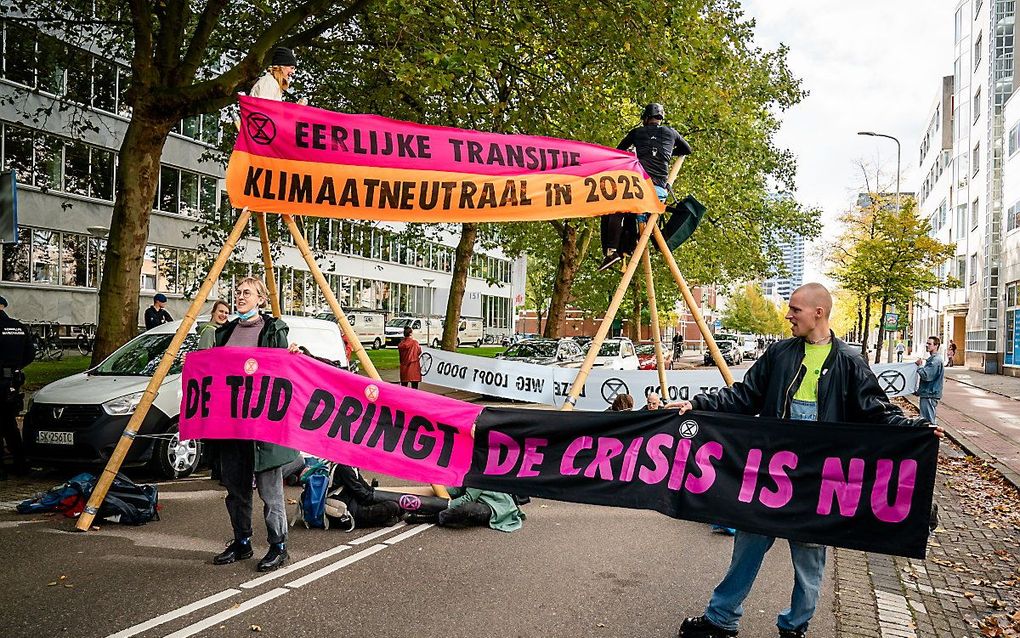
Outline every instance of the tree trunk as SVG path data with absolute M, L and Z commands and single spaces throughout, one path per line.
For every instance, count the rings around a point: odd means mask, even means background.
M 863 323 L 863 316 L 862 309 L 860 303 L 858 303 L 857 310 L 857 319 L 854 336 L 854 341 L 861 342 L 861 331 Z
M 880 363 L 881 352 L 883 347 L 885 331 L 884 327 L 885 317 L 889 304 L 888 298 L 882 298 L 881 311 L 879 319 L 879 326 L 878 335 L 876 341 L 876 350 L 874 363 Z
M 862 347 L 861 353 L 867 358 L 868 346 L 868 342 L 870 334 L 871 308 L 872 303 L 871 294 L 866 294 L 864 300 L 864 318 L 861 341 Z
M 136 109 L 128 126 L 118 157 L 116 193 L 103 269 L 99 300 L 99 316 L 92 365 L 96 365 L 137 333 L 141 268 L 148 235 L 149 221 L 159 181 L 161 153 L 167 137 L 178 118 L 154 117 Z
M 631 316 L 631 327 L 629 336 L 634 343 L 640 342 L 641 326 L 641 314 L 644 297 L 640 280 L 635 276 L 631 283 L 631 291 L 633 296 L 633 300 Z
M 561 249 L 553 289 L 546 318 L 545 329 L 542 333 L 545 338 L 557 338 L 560 324 L 564 321 L 566 306 L 569 300 L 569 293 L 578 270 L 587 251 L 592 235 L 589 227 L 585 227 L 578 231 L 577 223 L 563 222 L 560 229 Z
M 455 252 L 455 262 L 452 277 L 450 293 L 447 307 L 441 347 L 445 350 L 456 351 L 459 332 L 460 316 L 460 311 L 466 287 L 466 283 L 478 230 L 478 223 L 463 223 L 461 236 Z

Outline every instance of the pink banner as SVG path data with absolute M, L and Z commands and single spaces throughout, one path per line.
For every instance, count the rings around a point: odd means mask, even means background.
M 419 124 L 372 115 L 347 114 L 272 100 L 241 96 L 239 100 L 243 123 L 233 150 L 277 159 L 334 164 L 501 176 L 543 173 L 589 176 L 604 172 L 627 171 L 647 180 L 647 174 L 633 153 L 590 143 L 539 136 L 501 134 Z
M 183 369 L 180 432 L 183 439 L 249 439 L 277 444 L 330 460 L 408 480 L 459 486 L 470 466 L 473 442 L 470 431 L 482 407 L 359 376 L 330 366 L 309 357 L 279 349 L 227 347 L 188 353 Z

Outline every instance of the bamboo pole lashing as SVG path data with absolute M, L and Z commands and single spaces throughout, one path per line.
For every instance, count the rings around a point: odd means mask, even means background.
M 640 262 L 640 255 L 647 250 L 651 231 L 656 225 L 660 213 L 652 213 L 647 221 L 646 225 L 640 234 L 634 252 L 626 267 L 616 290 L 589 348 L 583 363 L 568 393 L 561 410 L 566 411 L 572 410 L 610 328 L 624 296 Z
M 381 377 L 361 343 L 356 332 L 349 322 L 340 304 L 325 278 L 313 256 L 306 240 L 300 231 L 291 215 L 283 214 L 283 219 L 294 239 L 296 245 L 309 268 L 315 281 L 326 298 L 327 303 L 336 317 L 341 330 L 353 348 L 353 354 L 357 356 L 363 368 L 370 378 L 381 381 Z M 432 489 L 436 496 L 443 498 L 450 499 L 450 495 L 444 486 L 433 484 Z
M 269 293 L 272 312 L 273 316 L 278 318 L 282 315 L 282 311 L 279 294 L 276 281 L 269 236 L 266 216 L 266 212 L 257 212 L 256 217 L 260 235 L 262 256 L 265 272 L 265 283 Z
M 148 413 L 157 394 L 195 320 L 248 222 L 251 212 L 245 207 L 240 214 L 225 242 L 156 368 L 103 471 L 99 478 L 85 507 L 76 524 L 76 528 L 81 531 L 89 530 L 109 489 L 121 466 L 139 429 Z

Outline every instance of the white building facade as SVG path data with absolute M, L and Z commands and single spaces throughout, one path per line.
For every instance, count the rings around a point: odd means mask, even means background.
M 782 258 L 787 274 L 782 276 L 772 277 L 763 281 L 762 286 L 763 293 L 766 297 L 788 301 L 793 291 L 804 283 L 805 241 L 804 236 L 796 236 L 788 241 L 783 241 L 779 244 L 783 254 Z
M 1014 91 L 1013 68 L 1015 0 L 968 0 L 956 2 L 953 21 L 955 58 L 952 78 L 951 161 L 951 182 L 947 185 L 926 182 L 931 172 L 923 169 L 936 161 L 923 141 L 921 150 L 922 184 L 919 193 L 931 188 L 921 207 L 930 216 L 945 196 L 947 204 L 945 224 L 933 224 L 933 234 L 943 241 L 957 243 L 956 255 L 949 262 L 940 266 L 940 274 L 951 274 L 961 281 L 960 288 L 922 295 L 914 311 L 913 336 L 915 347 L 931 334 L 957 343 L 957 363 L 982 372 L 1017 374 L 1015 366 L 1005 366 L 1006 337 L 1005 323 L 1006 279 L 1015 267 L 1009 263 L 1011 257 L 1003 241 L 1010 203 L 1004 192 L 1004 165 L 1007 159 L 1007 125 L 1003 108 Z M 939 100 L 944 104 L 945 79 Z
M 16 170 L 19 188 L 19 244 L 0 245 L 0 293 L 10 301 L 10 313 L 27 323 L 55 321 L 66 338 L 83 325 L 94 321 L 113 203 L 118 150 L 131 114 L 124 98 L 131 71 L 125 63 L 67 44 L 27 23 L 3 19 L 0 76 L 0 159 L 3 171 Z M 155 292 L 167 294 L 171 315 L 180 319 L 203 278 L 214 247 L 201 245 L 195 231 L 204 215 L 232 216 L 219 162 L 205 159 L 220 138 L 220 114 L 207 114 L 182 121 L 166 142 L 141 275 L 139 326 Z M 304 231 L 334 292 L 345 307 L 370 309 L 391 314 L 444 314 L 449 296 L 456 237 L 404 239 L 398 225 L 327 219 L 304 219 Z M 472 260 L 461 315 L 484 319 L 484 333 L 497 337 L 512 332 L 515 288 L 523 288 L 524 271 L 498 251 L 478 251 Z M 329 309 L 279 218 L 269 216 L 279 236 L 276 275 L 285 314 L 312 314 Z M 237 275 L 262 274 L 260 245 L 254 232 L 234 251 L 231 273 L 219 282 L 210 297 L 230 300 Z

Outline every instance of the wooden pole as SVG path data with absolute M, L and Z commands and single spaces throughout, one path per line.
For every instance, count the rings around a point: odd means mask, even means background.
M 273 262 L 272 258 L 267 224 L 266 213 L 262 212 L 257 212 L 256 217 L 260 235 L 262 255 L 265 272 L 265 281 L 269 294 L 273 316 L 278 318 L 282 315 L 282 311 L 276 282 Z
M 664 403 L 668 402 L 668 384 L 665 369 L 660 327 L 657 312 L 657 305 L 650 256 L 650 250 L 646 250 L 642 255 L 642 263 L 644 271 L 650 315 L 651 330 L 656 359 L 660 388 L 660 398 Z
M 708 345 L 709 350 L 727 385 L 732 387 L 734 379 L 706 323 L 699 310 L 696 302 L 663 236 L 658 228 L 654 228 L 653 233 L 655 241 L 660 249 L 672 274 L 678 285 L 687 305 Z
M 119 470 L 128 451 L 180 349 L 203 305 L 241 235 L 250 217 L 250 212 L 246 207 L 241 212 L 225 243 L 196 295 L 142 395 L 140 400 L 98 481 L 83 512 L 76 523 L 76 528 L 81 531 L 89 530 L 110 487 Z
M 381 377 L 361 343 L 357 333 L 350 324 L 334 293 L 328 284 L 313 256 L 305 239 L 297 227 L 296 223 L 291 215 L 284 214 L 283 219 L 294 239 L 296 245 L 309 268 L 318 286 L 325 296 L 328 304 L 336 317 L 341 330 L 352 346 L 353 352 L 358 358 L 362 368 L 370 378 L 381 381 Z M 433 484 L 432 488 L 437 497 L 450 499 L 449 493 L 444 486 Z
M 572 410 L 589 373 L 594 364 L 595 359 L 606 337 L 629 285 L 637 269 L 640 257 L 648 248 L 648 243 L 651 231 L 656 225 L 660 213 L 652 213 L 640 235 L 634 253 L 625 270 L 615 293 L 590 345 L 584 361 L 568 393 L 561 410 L 566 411 Z

